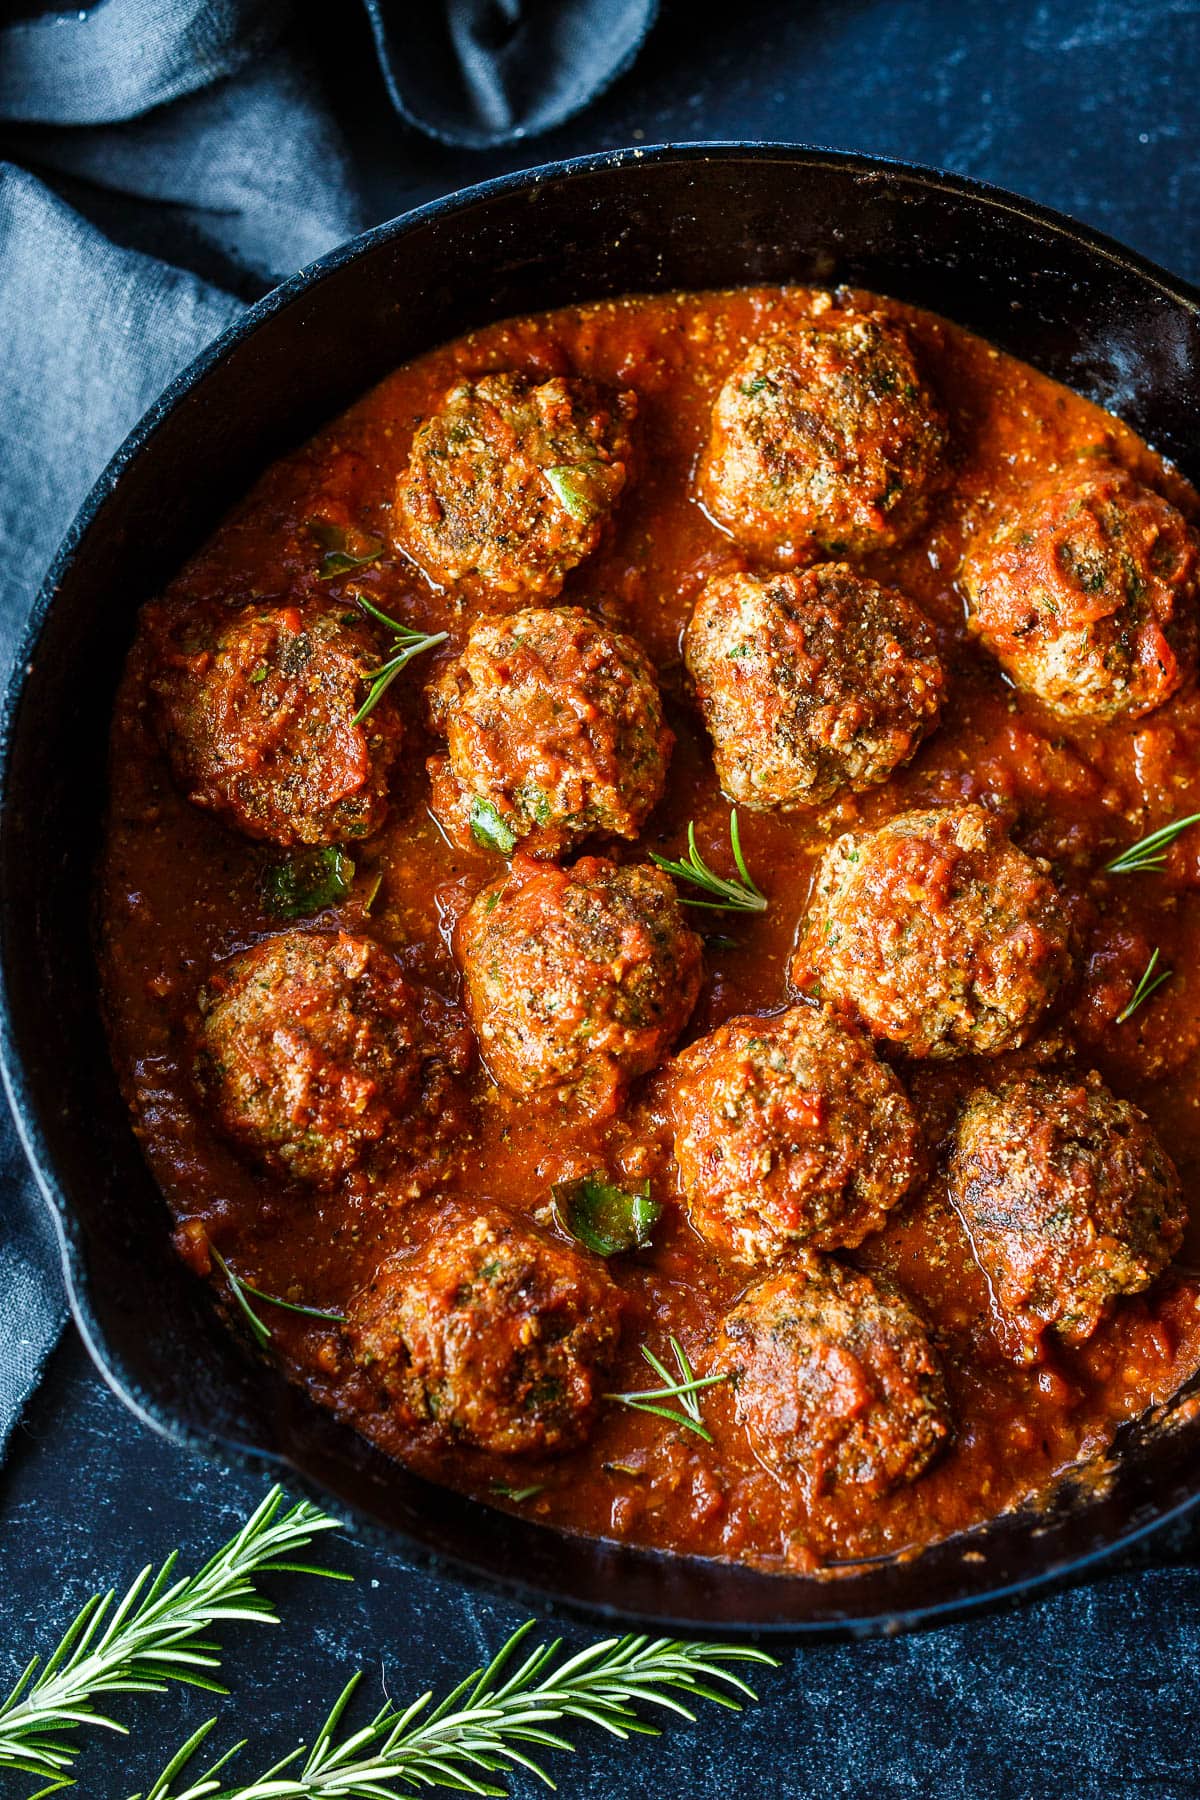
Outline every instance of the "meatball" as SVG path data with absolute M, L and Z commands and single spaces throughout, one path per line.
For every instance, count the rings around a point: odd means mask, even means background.
M 997 1306 L 1025 1341 L 1036 1341 L 1048 1327 L 1070 1344 L 1090 1337 L 1112 1299 L 1146 1289 L 1181 1246 L 1186 1218 L 1177 1171 L 1144 1115 L 1130 1103 L 1116 1098 L 1096 1076 L 1033 1074 L 1012 1079 L 993 1092 L 979 1091 L 969 1099 L 956 1128 L 950 1168 L 950 1193 Z
M 795 986 L 854 1011 L 873 1035 L 916 1057 L 994 1054 L 1028 1043 L 1068 975 L 1072 945 L 1069 923 L 1046 864 L 1013 847 L 998 819 L 979 805 L 958 806 L 901 814 L 873 831 L 846 833 L 829 845 L 817 872 L 813 898 L 791 969 Z
M 716 1366 L 733 1374 L 736 1412 L 763 1459 L 799 1474 L 811 1499 L 838 1487 L 872 1499 L 920 1476 L 952 1432 L 942 1368 L 920 1318 L 896 1290 L 831 1260 L 808 1259 L 753 1286 L 725 1318 L 717 1341 Z
M 471 577 L 485 590 L 555 597 L 569 571 L 595 549 L 627 478 L 636 398 L 631 392 L 612 393 L 584 380 L 555 378 L 538 385 L 520 374 L 498 373 L 459 382 L 415 434 L 408 467 L 397 486 L 396 505 L 402 545 L 437 583 L 449 584 Z
M 924 517 L 931 488 L 939 474 L 946 443 L 945 417 L 922 379 L 904 328 L 879 314 L 830 309 L 754 347 L 723 385 L 714 408 L 711 437 L 701 466 L 700 493 L 709 513 L 736 539 L 753 550 L 804 559 L 816 552 L 860 554 L 895 544 L 910 534 Z
M 1195 665 L 1200 634 L 1196 613 L 1198 539 L 1174 506 L 1118 468 L 1085 464 L 1068 467 L 1032 488 L 998 527 L 975 538 L 961 568 L 971 628 L 997 658 L 1017 687 L 1032 693 L 1064 718 L 1104 720 L 1145 715 L 1174 695 Z
M 406 1423 L 431 1423 L 438 1433 L 496 1453 L 532 1453 L 570 1450 L 586 1439 L 598 1407 L 601 1382 L 613 1360 L 620 1333 L 623 1298 L 601 1265 L 532 1225 L 498 1216 L 479 1216 L 437 1231 L 416 1257 L 399 1255 L 385 1262 L 351 1305 L 346 1328 L 355 1360 L 367 1370 Z
M 515 1095 L 573 1093 L 580 1105 L 597 1114 L 613 1110 L 621 1085 L 654 1068 L 685 1024 L 697 999 L 702 973 L 701 943 L 685 922 L 670 879 L 653 865 L 618 866 L 603 858 L 584 858 L 566 870 L 517 856 L 507 875 L 478 894 L 458 925 L 456 948 L 465 978 L 468 1008 L 482 1049 L 497 1082 Z
M 438 1029 L 430 999 L 409 983 L 392 955 L 366 937 L 292 930 L 267 938 L 215 968 L 200 996 L 195 1065 L 197 1083 L 223 1133 L 238 1147 L 274 1174 L 329 1186 L 376 1148 L 391 1149 L 394 1129 L 436 1099 L 439 1075 L 465 1061 L 464 1034 Z
M 434 811 L 451 836 L 461 843 L 477 842 L 507 854 L 519 843 L 531 854 L 556 857 L 594 832 L 634 839 L 662 792 L 673 736 L 665 724 L 653 666 L 637 642 L 575 608 L 523 610 L 506 618 L 482 619 L 472 626 L 464 650 L 430 689 L 430 709 L 434 726 L 447 737 L 448 754 L 430 760 Z
M 402 742 L 399 716 L 386 696 L 361 725 L 355 719 L 367 696 L 366 678 L 380 660 L 370 629 L 351 614 L 319 605 L 263 604 L 210 620 L 174 620 L 161 635 L 151 682 L 158 732 L 180 786 L 194 803 L 214 811 L 248 836 L 282 845 L 329 844 L 365 838 L 381 828 L 388 808 L 388 775 Z
M 768 1261 L 799 1243 L 822 1250 L 858 1245 L 904 1197 L 923 1170 L 920 1132 L 904 1089 L 861 1034 L 828 1012 L 797 1006 L 772 1018 L 736 1017 L 688 1048 L 677 1061 L 674 1097 L 675 1153 L 692 1222 L 705 1239 L 746 1262 Z
M 750 808 L 792 808 L 822 804 L 845 787 L 857 792 L 884 780 L 911 755 L 938 719 L 947 681 L 926 619 L 899 591 L 876 584 L 841 563 L 762 578 L 742 573 L 718 577 L 706 585 L 685 634 L 685 656 L 710 737 L 721 787 L 734 802 Z

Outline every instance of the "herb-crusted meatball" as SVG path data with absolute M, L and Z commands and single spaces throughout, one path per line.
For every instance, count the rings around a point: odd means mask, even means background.
M 1036 1341 L 1048 1327 L 1073 1344 L 1091 1336 L 1112 1299 L 1146 1289 L 1181 1246 L 1186 1218 L 1177 1171 L 1142 1112 L 1108 1091 L 1098 1076 L 1030 1074 L 972 1096 L 958 1122 L 952 1155 L 950 1193 L 998 1306 L 1026 1341 Z
M 825 1011 L 797 1006 L 773 1018 L 736 1017 L 690 1047 L 677 1059 L 675 1153 L 692 1222 L 707 1240 L 747 1262 L 769 1261 L 796 1244 L 822 1250 L 855 1245 L 885 1223 L 887 1213 L 903 1199 L 923 1169 L 920 1132 L 901 1084 L 858 1031 Z
M 398 1256 L 384 1263 L 352 1304 L 347 1329 L 354 1356 L 408 1423 L 429 1423 L 441 1434 L 499 1454 L 551 1452 L 573 1449 L 587 1437 L 596 1412 L 603 1378 L 615 1355 L 621 1325 L 622 1297 L 601 1266 L 532 1225 L 496 1215 L 471 1219 L 436 1233 L 415 1257 Z
M 947 444 L 944 416 L 922 379 L 904 328 L 877 314 L 830 309 L 755 347 L 725 382 L 714 408 L 711 437 L 701 471 L 700 492 L 711 515 L 749 549 L 804 559 L 818 550 L 834 555 L 859 554 L 898 543 L 920 523 Z
M 519 842 L 531 854 L 556 857 L 594 832 L 634 838 L 661 794 L 674 737 L 665 724 L 654 670 L 639 644 L 575 608 L 525 610 L 504 618 L 482 619 L 472 626 L 464 650 L 430 689 L 433 724 L 447 737 L 448 755 L 430 760 L 434 810 L 452 837 L 510 854 Z
M 554 378 L 538 385 L 520 374 L 498 373 L 461 381 L 416 432 L 408 467 L 398 483 L 396 506 L 402 544 L 435 581 L 450 584 L 470 577 L 492 592 L 556 596 L 567 573 L 595 548 L 627 478 L 636 397 L 630 392 L 608 392 L 585 380 Z
M 498 1083 L 516 1095 L 543 1094 L 547 1100 L 569 1089 L 583 1106 L 598 1113 L 612 1110 L 621 1085 L 653 1068 L 683 1027 L 697 999 L 701 978 L 701 948 L 698 936 L 686 925 L 670 879 L 651 865 L 618 866 L 603 858 L 583 858 L 568 870 L 517 857 L 506 876 L 479 893 L 459 923 L 455 948 L 465 977 L 468 1006 L 480 1046 Z
M 716 1366 L 734 1372 L 736 1411 L 763 1459 L 798 1472 L 811 1498 L 841 1488 L 871 1499 L 919 1476 L 952 1433 L 942 1368 L 919 1317 L 896 1290 L 832 1261 L 812 1259 L 774 1275 L 754 1286 L 725 1318 L 717 1346 Z
M 159 734 L 179 784 L 194 803 L 217 813 L 245 834 L 282 845 L 335 843 L 363 839 L 381 828 L 388 808 L 388 775 L 401 743 L 400 719 L 387 696 L 360 725 L 355 719 L 367 695 L 366 678 L 380 658 L 366 622 L 319 604 L 263 604 L 220 618 L 172 622 L 162 634 L 151 684 Z
M 1016 1048 L 1028 1042 L 1067 976 L 1071 946 L 1070 927 L 1047 865 L 1012 846 L 999 820 L 979 805 L 962 805 L 899 815 L 873 831 L 845 834 L 829 845 L 818 871 L 812 903 L 791 969 L 796 988 L 852 1010 L 875 1036 L 916 1057 L 991 1054 Z
M 971 544 L 961 572 L 973 629 L 1017 684 L 1066 718 L 1103 720 L 1147 714 L 1174 694 L 1195 666 L 1199 637 L 1196 605 L 1200 558 L 1197 538 L 1175 506 L 1116 467 L 1073 464 L 1032 488 L 1010 515 Z
M 710 737 L 722 789 L 740 806 L 787 809 L 822 804 L 843 788 L 859 791 L 884 780 L 911 755 L 937 720 L 947 683 L 930 628 L 920 611 L 897 590 L 881 586 L 842 564 L 825 564 L 763 578 L 739 573 L 716 578 L 704 589 L 685 634 L 685 656 Z
M 431 1016 L 429 998 L 413 987 L 389 952 L 364 937 L 293 930 L 269 937 L 215 968 L 201 994 L 195 1069 L 198 1085 L 224 1134 L 271 1173 L 328 1186 L 375 1150 L 388 1151 L 393 1128 L 408 1123 L 418 1111 L 434 1110 L 446 1072 L 466 1063 L 465 1032 L 448 1030 Z

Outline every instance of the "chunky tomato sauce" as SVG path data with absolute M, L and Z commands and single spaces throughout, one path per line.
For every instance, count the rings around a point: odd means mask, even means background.
M 1073 983 L 1036 1046 L 1017 1056 L 910 1063 L 900 1071 L 922 1119 L 935 1173 L 923 1192 L 843 1260 L 893 1277 L 923 1314 L 944 1362 L 957 1435 L 921 1479 L 870 1503 L 838 1490 L 807 1505 L 799 1484 L 755 1456 L 723 1384 L 700 1396 L 712 1443 L 661 1418 L 606 1402 L 586 1447 L 555 1457 L 485 1455 L 400 1424 L 349 1357 L 338 1325 L 263 1306 L 274 1355 L 297 1383 L 392 1454 L 439 1481 L 549 1525 L 659 1548 L 801 1571 L 914 1548 L 1042 1495 L 1064 1468 L 1102 1456 L 1118 1424 L 1172 1396 L 1200 1364 L 1200 1290 L 1191 1246 L 1145 1295 L 1123 1299 L 1082 1347 L 1048 1341 L 1040 1360 L 1013 1361 L 939 1170 L 938 1153 L 963 1095 L 1059 1048 L 1145 1110 L 1178 1164 L 1186 1194 L 1199 1171 L 1200 828 L 1175 843 L 1162 873 L 1104 874 L 1113 853 L 1163 822 L 1200 809 L 1200 697 L 1194 685 L 1139 722 L 1068 726 L 1015 692 L 986 653 L 967 639 L 956 575 L 966 537 L 1037 471 L 1084 452 L 1117 460 L 1195 519 L 1190 487 L 1113 417 L 949 323 L 882 301 L 908 328 L 951 421 L 951 481 L 910 543 L 860 563 L 925 609 L 952 680 L 943 719 L 909 764 L 879 788 L 794 815 L 741 812 L 746 862 L 771 901 L 765 916 L 691 915 L 706 937 L 704 987 L 683 1044 L 738 1013 L 774 1011 L 790 1001 L 786 970 L 820 850 L 842 830 L 880 822 L 904 808 L 975 799 L 1001 812 L 1020 847 L 1049 859 L 1082 946 Z M 657 667 L 676 740 L 666 793 L 637 843 L 608 851 L 622 860 L 683 853 L 689 819 L 711 864 L 730 873 L 729 816 L 686 685 L 679 638 L 703 582 L 748 561 L 696 503 L 693 480 L 718 386 L 752 341 L 809 312 L 807 290 L 754 289 L 607 302 L 494 325 L 401 368 L 304 447 L 272 468 L 174 583 L 172 597 L 329 599 L 361 593 L 394 619 L 450 639 L 399 678 L 406 737 L 383 833 L 356 847 L 350 897 L 319 923 L 373 936 L 453 1005 L 460 997 L 450 938 L 456 918 L 501 866 L 492 852 L 453 848 L 429 815 L 422 689 L 461 643 L 470 617 L 398 553 L 322 581 L 313 519 L 389 540 L 392 497 L 414 428 L 461 373 L 578 374 L 637 390 L 636 468 L 607 541 L 568 576 L 562 597 L 639 638 Z M 476 1061 L 454 1156 L 430 1184 L 409 1160 L 390 1177 L 349 1176 L 322 1192 L 256 1174 L 211 1128 L 193 1086 L 186 1021 L 211 966 L 277 927 L 260 899 L 270 848 L 239 836 L 180 796 L 149 726 L 145 643 L 132 653 L 113 725 L 110 817 L 100 896 L 101 957 L 114 1054 L 145 1154 L 174 1214 L 179 1249 L 239 1324 L 214 1248 L 249 1284 L 339 1314 L 389 1251 L 427 1238 L 445 1202 L 500 1204 L 548 1220 L 551 1184 L 602 1165 L 633 1183 L 648 1177 L 664 1208 L 651 1248 L 610 1260 L 609 1273 L 631 1299 L 612 1391 L 653 1386 L 640 1346 L 665 1354 L 670 1332 L 703 1370 L 720 1318 L 753 1276 L 722 1261 L 692 1230 L 679 1197 L 661 1075 L 641 1080 L 616 1118 L 595 1125 L 505 1097 Z M 1124 1023 L 1118 1022 L 1154 949 L 1172 977 Z

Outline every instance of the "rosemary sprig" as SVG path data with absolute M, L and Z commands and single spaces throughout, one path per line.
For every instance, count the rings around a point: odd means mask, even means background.
M 623 1393 L 609 1394 L 605 1397 L 633 1409 L 657 1415 L 694 1432 L 705 1441 L 711 1443 L 711 1435 L 702 1420 L 698 1396 L 700 1392 L 730 1379 L 729 1371 L 697 1378 L 685 1352 L 673 1334 L 669 1341 L 679 1372 L 677 1380 L 649 1348 L 642 1345 L 641 1354 L 664 1384 L 661 1388 Z M 662 1403 L 668 1400 L 677 1402 L 676 1409 Z
M 359 725 L 371 714 L 390 686 L 411 660 L 445 641 L 448 635 L 445 631 L 434 634 L 424 634 L 404 626 L 384 613 L 359 593 L 355 597 L 359 606 L 373 618 L 394 633 L 390 654 L 378 669 L 368 672 L 363 678 L 371 684 L 366 700 L 355 716 L 353 723 Z
M 260 1348 L 265 1348 L 272 1338 L 271 1330 L 255 1313 L 249 1302 L 249 1297 L 304 1316 L 335 1323 L 345 1323 L 345 1315 L 292 1302 L 258 1289 L 241 1280 L 214 1246 L 209 1246 L 210 1254 L 225 1276 L 235 1301 L 245 1317 Z
M 1200 814 L 1193 814 L 1174 821 L 1158 829 L 1124 850 L 1105 865 L 1106 872 L 1122 874 L 1161 870 L 1165 866 L 1167 850 L 1186 829 L 1200 822 Z
M 1157 969 L 1161 951 L 1156 946 L 1130 1000 L 1123 1010 L 1117 1016 L 1115 1024 L 1123 1024 L 1146 1002 L 1159 987 L 1172 978 L 1173 971 L 1169 969 Z
M 692 885 L 717 899 L 683 898 L 681 904 L 716 910 L 761 913 L 767 910 L 768 900 L 750 876 L 742 852 L 737 812 L 735 808 L 730 815 L 730 839 L 739 879 L 721 877 L 707 865 L 698 849 L 694 821 L 689 824 L 687 859 L 673 861 L 650 851 L 651 861 L 676 880 Z
M 132 1800 L 335 1800 L 409 1800 L 414 1786 L 441 1787 L 502 1800 L 509 1790 L 491 1778 L 524 1770 L 555 1786 L 533 1752 L 574 1750 L 571 1741 L 549 1727 L 566 1718 L 598 1726 L 619 1739 L 660 1733 L 635 1710 L 638 1704 L 658 1705 L 691 1722 L 696 1716 L 687 1702 L 703 1699 L 735 1711 L 758 1696 L 728 1665 L 737 1662 L 778 1666 L 763 1650 L 632 1636 L 606 1640 L 563 1659 L 561 1639 L 524 1651 L 532 1620 L 517 1631 L 484 1669 L 470 1675 L 434 1707 L 429 1691 L 403 1710 L 389 1702 L 364 1726 L 338 1738 L 340 1725 L 360 1677 L 353 1677 L 335 1703 L 311 1748 L 301 1745 L 247 1785 L 226 1785 L 220 1774 L 243 1745 L 234 1746 L 193 1780 L 185 1772 L 216 1722 L 210 1719 L 183 1745 L 148 1792 Z
M 176 1551 L 156 1571 L 146 1566 L 114 1606 L 115 1592 L 93 1595 L 82 1607 L 45 1663 L 33 1657 L 0 1707 L 0 1769 L 30 1774 L 44 1782 L 32 1800 L 74 1785 L 70 1770 L 79 1752 L 69 1736 L 79 1726 L 95 1726 L 127 1734 L 128 1728 L 99 1708 L 98 1700 L 108 1694 L 162 1692 L 172 1680 L 226 1694 L 212 1672 L 219 1668 L 218 1647 L 206 1635 L 217 1622 L 250 1620 L 268 1624 L 278 1623 L 272 1604 L 253 1587 L 254 1578 L 278 1570 L 350 1578 L 294 1560 L 318 1533 L 337 1528 L 338 1522 L 304 1501 L 282 1512 L 284 1494 L 275 1486 L 233 1539 L 193 1575 L 175 1578 Z

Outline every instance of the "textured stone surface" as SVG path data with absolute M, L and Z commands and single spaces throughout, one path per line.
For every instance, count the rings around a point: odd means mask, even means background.
M 1200 3 L 1190 0 L 1005 1 L 773 0 L 718 9 L 668 0 L 662 25 L 635 70 L 574 126 L 505 155 L 471 156 L 422 143 L 393 122 L 354 8 L 309 8 L 328 91 L 346 129 L 372 218 L 521 163 L 632 140 L 780 137 L 891 154 L 991 179 L 1082 217 L 1193 279 L 1200 275 L 1200 130 L 1193 103 L 1200 62 Z M 711 1713 L 654 1745 L 596 1746 L 554 1765 L 564 1794 L 795 1797 L 939 1796 L 939 1800 L 1086 1800 L 1131 1791 L 1151 1800 L 1200 1795 L 1193 1725 L 1200 1660 L 1200 1579 L 1184 1545 L 1159 1547 L 1160 1568 L 1108 1578 L 1005 1617 L 980 1619 L 920 1637 L 787 1653 L 785 1670 L 762 1676 L 763 1707 L 739 1720 Z M 194 1565 L 261 1495 L 263 1483 L 189 1458 L 140 1427 L 109 1393 L 72 1335 L 59 1351 L 0 1474 L 0 1689 L 33 1650 L 44 1650 L 91 1587 L 122 1580 L 178 1542 Z M 335 1542 L 328 1554 L 357 1575 L 354 1588 L 292 1578 L 279 1588 L 287 1623 L 282 1633 L 245 1628 L 225 1634 L 232 1688 L 223 1743 L 248 1733 L 267 1759 L 313 1729 L 347 1672 L 364 1666 L 370 1700 L 441 1685 L 484 1656 L 522 1617 L 516 1609 L 410 1572 L 381 1556 Z M 207 1696 L 182 1692 L 120 1706 L 138 1728 L 132 1741 L 91 1738 L 80 1770 L 81 1794 L 113 1800 L 146 1785 L 172 1745 L 213 1709 Z M 115 209 L 108 228 L 135 240 L 140 221 Z M 543 1790 L 522 1779 L 513 1790 L 526 1797 Z

